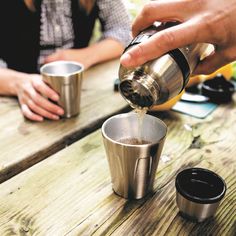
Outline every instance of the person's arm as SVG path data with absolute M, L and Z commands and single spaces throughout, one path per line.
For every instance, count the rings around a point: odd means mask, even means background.
M 123 51 L 124 49 L 122 44 L 115 40 L 107 38 L 103 40 L 91 45 L 91 46 L 81 49 L 70 49 L 58 50 L 54 53 L 47 57 L 44 62 L 47 63 L 59 60 L 69 60 L 76 61 L 84 65 L 85 70 L 95 64 L 115 58 L 119 57 Z
M 135 36 L 141 31 L 152 24 L 156 21 L 164 22 L 171 21 L 180 21 L 179 25 L 169 28 L 157 33 L 145 42 L 138 45 L 127 52 L 121 57 L 121 63 L 126 67 L 136 67 L 152 59 L 159 57 L 170 50 L 194 43 L 210 43 L 214 45 L 215 49 L 214 53 L 205 58 L 198 66 L 194 74 L 208 74 L 214 71 L 220 67 L 236 59 L 236 0 L 180 0 L 159 0 L 157 1 L 152 1 L 146 5 L 136 19 L 133 25 L 133 36 Z
M 85 48 L 81 49 L 77 49 L 59 50 L 46 58 L 44 63 L 46 63 L 58 60 L 73 60 L 81 63 L 87 68 L 95 64 L 112 59 L 119 57 L 122 53 L 125 47 L 131 39 L 130 33 L 131 31 L 131 25 L 128 13 L 122 1 L 122 0 L 111 1 L 109 0 L 98 0 L 97 2 L 99 9 L 99 18 L 103 29 L 102 36 L 99 41 Z
M 37 121 L 43 121 L 44 117 L 54 120 L 58 120 L 60 115 L 64 113 L 63 109 L 56 105 L 48 101 L 45 97 L 52 99 L 54 101 L 58 101 L 59 97 L 58 94 L 45 84 L 42 80 L 41 76 L 36 74 L 29 74 L 23 73 L 8 69 L 0 68 L 0 95 L 11 96 L 17 96 L 18 98 L 23 115 L 32 120 Z

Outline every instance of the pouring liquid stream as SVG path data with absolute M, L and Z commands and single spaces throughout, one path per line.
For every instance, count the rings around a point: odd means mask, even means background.
M 138 124 L 137 131 L 137 137 L 129 138 L 123 138 L 117 141 L 119 142 L 127 144 L 136 145 L 150 144 L 152 142 L 145 140 L 145 137 L 142 137 L 143 123 L 144 117 L 147 112 L 148 108 L 144 108 L 140 109 L 137 108 L 133 110 L 135 111 L 133 112 L 137 113 Z
M 147 112 L 148 109 L 146 108 L 142 108 L 144 109 L 137 109 L 133 110 L 137 113 L 138 119 L 138 137 L 137 137 L 139 144 L 143 144 L 142 132 L 143 124 L 144 117 Z

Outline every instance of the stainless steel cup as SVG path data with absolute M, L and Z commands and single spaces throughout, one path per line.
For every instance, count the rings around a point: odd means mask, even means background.
M 160 157 L 167 131 L 166 125 L 159 119 L 150 115 L 145 115 L 143 119 L 143 124 L 140 125 L 141 129 L 139 130 L 139 124 L 138 115 L 135 113 L 129 113 L 125 114 L 120 114 L 112 117 L 105 121 L 102 127 L 102 132 L 104 144 L 109 164 L 113 188 L 114 192 L 125 198 L 134 199 L 139 199 L 145 196 L 152 190 L 159 159 Z M 146 144 L 134 144 L 124 143 L 124 140 L 138 139 L 145 140 Z
M 79 114 L 80 110 L 81 91 L 82 83 L 83 71 L 84 69 L 82 65 L 76 62 L 70 61 L 57 61 L 50 63 L 46 64 L 41 67 L 40 71 L 44 81 L 53 89 L 59 94 L 60 98 L 58 104 L 60 106 L 64 109 L 64 113 L 63 117 L 69 118 Z
M 182 171 L 177 175 L 175 183 L 176 189 L 176 202 L 182 216 L 193 221 L 201 222 L 215 214 L 221 200 L 224 196 L 226 191 L 226 185 L 224 181 L 220 176 L 213 172 L 209 170 L 201 168 L 190 168 Z

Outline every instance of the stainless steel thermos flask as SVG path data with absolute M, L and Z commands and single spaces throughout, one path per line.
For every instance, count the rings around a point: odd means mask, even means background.
M 172 50 L 160 57 L 150 61 L 138 67 L 134 68 L 128 69 L 120 65 L 119 72 L 120 85 L 119 89 L 121 94 L 133 108 L 149 108 L 154 105 L 161 104 L 167 101 L 180 93 L 185 87 L 188 82 L 189 78 L 199 61 L 201 57 L 205 54 L 209 44 L 201 43 L 200 44 L 188 45 L 184 47 Z M 158 32 L 176 24 L 177 23 L 157 23 L 143 31 L 135 38 L 132 41 L 125 50 L 125 52 L 129 50 L 136 45 L 149 39 L 153 35 Z

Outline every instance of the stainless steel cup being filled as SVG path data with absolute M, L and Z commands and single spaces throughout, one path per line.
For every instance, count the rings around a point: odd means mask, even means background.
M 54 90 L 59 94 L 60 98 L 58 104 L 60 106 L 64 109 L 64 113 L 63 117 L 69 118 L 73 116 L 78 115 L 80 111 L 81 89 L 82 85 L 83 69 L 84 71 L 83 65 L 76 62 L 70 61 L 55 61 L 57 62 L 48 63 L 41 67 L 40 71 L 44 81 Z
M 127 114 L 122 114 L 114 116 L 105 121 L 102 127 L 102 132 L 104 144 L 108 160 L 111 176 L 113 189 L 115 193 L 125 198 L 134 199 L 140 199 L 149 193 L 153 188 L 153 184 L 159 160 L 164 143 L 167 131 L 166 125 L 159 119 L 150 115 L 144 115 L 142 126 L 139 126 L 139 121 L 137 113 L 129 113 Z

